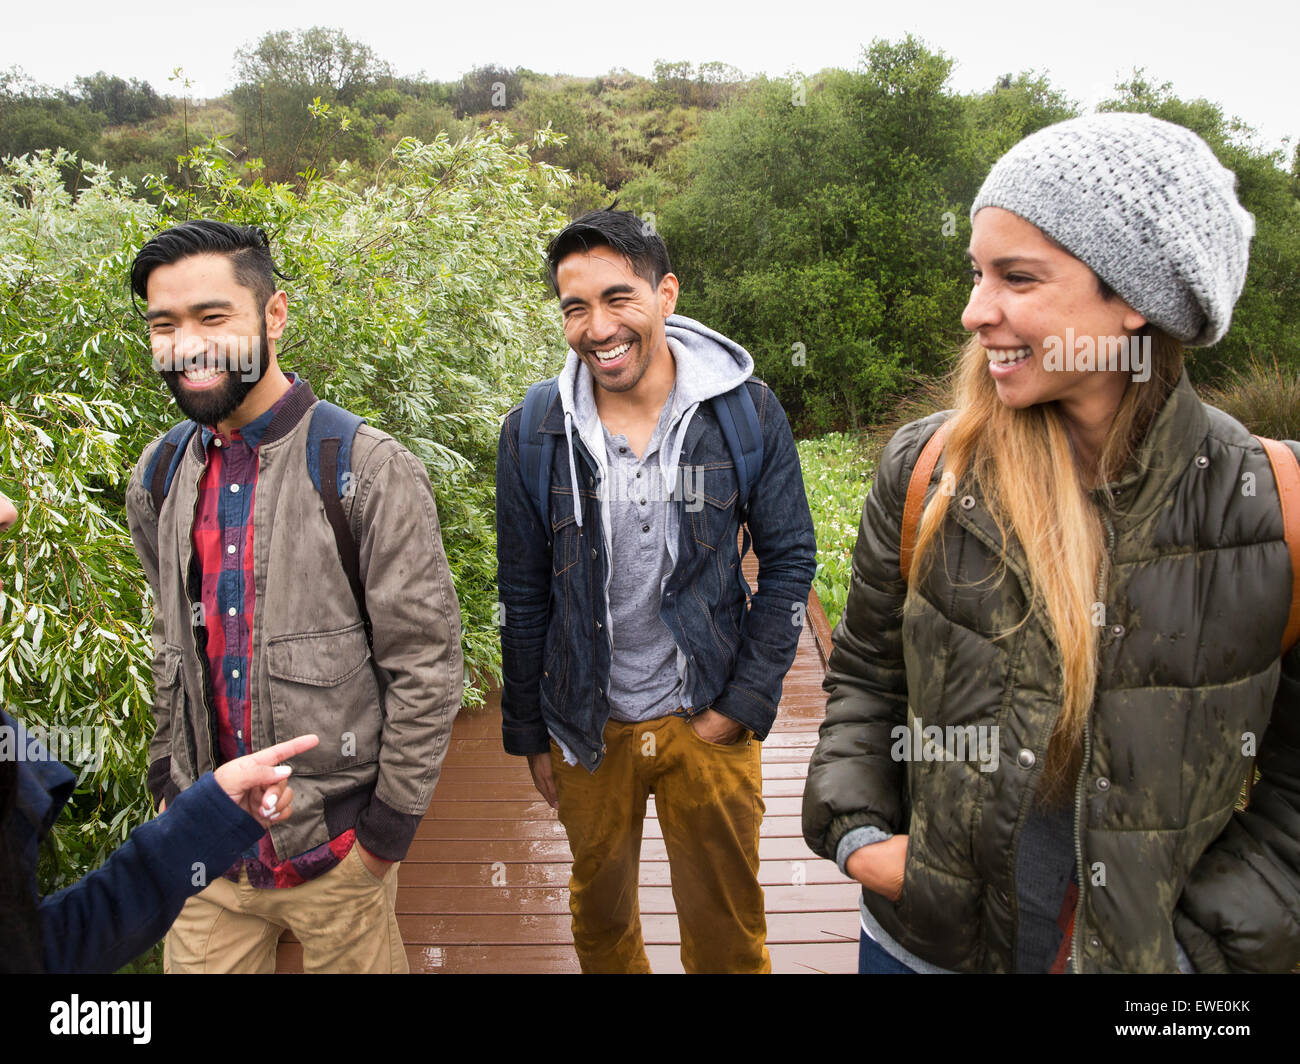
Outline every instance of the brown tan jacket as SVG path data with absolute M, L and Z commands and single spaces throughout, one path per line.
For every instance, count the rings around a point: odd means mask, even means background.
M 256 598 L 249 661 L 251 751 L 303 734 L 317 733 L 319 746 L 293 759 L 294 816 L 269 830 L 279 858 L 300 854 L 354 827 L 364 848 L 390 861 L 403 859 L 433 793 L 463 690 L 460 614 L 443 547 L 431 484 L 420 462 L 391 436 L 365 424 L 358 429 L 352 448 L 353 485 L 343 505 L 359 552 L 359 566 L 374 635 L 372 653 L 319 496 L 307 471 L 306 441 L 314 395 L 305 380 L 271 421 L 260 444 L 253 518 Z M 129 529 L 154 597 L 154 735 L 150 747 L 149 785 L 156 800 L 177 793 L 216 766 L 216 728 L 200 631 L 202 611 L 192 534 L 204 457 L 199 433 L 194 433 L 158 515 L 143 475 L 159 437 L 145 449 L 127 487 Z

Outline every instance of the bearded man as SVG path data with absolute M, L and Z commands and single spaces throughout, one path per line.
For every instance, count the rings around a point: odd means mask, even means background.
M 397 874 L 436 784 L 463 688 L 460 618 L 428 475 L 419 461 L 392 437 L 317 399 L 305 378 L 282 371 L 275 352 L 288 320 L 288 294 L 277 288 L 269 243 L 261 229 L 197 219 L 159 233 L 138 252 L 131 271 L 132 291 L 144 301 L 155 363 L 188 421 L 146 447 L 130 480 L 127 498 L 129 530 L 154 596 L 154 734 L 150 749 L 149 785 L 159 809 L 208 770 L 295 734 L 315 732 L 320 745 L 294 760 L 296 786 L 293 824 L 273 822 L 259 842 L 188 901 L 165 939 L 164 967 L 167 972 L 269 972 L 275 970 L 277 941 L 287 927 L 301 940 L 306 971 L 406 972 L 408 964 L 395 914 Z

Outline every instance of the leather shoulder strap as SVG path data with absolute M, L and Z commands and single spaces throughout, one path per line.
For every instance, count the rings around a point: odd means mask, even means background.
M 1286 444 L 1276 440 L 1256 436 L 1269 458 L 1277 484 L 1282 510 L 1285 541 L 1289 550 L 1293 576 L 1291 607 L 1282 645 L 1283 655 L 1300 641 L 1300 461 Z
M 948 433 L 949 424 L 946 420 L 934 432 L 922 450 L 910 477 L 905 501 L 900 540 L 900 568 L 902 577 L 905 583 L 909 576 L 920 519 L 924 508 L 925 496 Z

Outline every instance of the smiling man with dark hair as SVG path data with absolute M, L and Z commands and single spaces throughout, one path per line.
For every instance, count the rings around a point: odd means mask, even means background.
M 391 436 L 316 398 L 306 380 L 282 372 L 275 348 L 287 325 L 287 294 L 275 288 L 270 250 L 262 230 L 203 219 L 161 233 L 140 250 L 131 273 L 133 291 L 146 301 L 153 359 L 189 419 L 144 449 L 126 495 L 131 534 L 154 595 L 155 734 L 150 751 L 149 785 L 160 807 L 205 771 L 301 731 L 318 733 L 321 745 L 296 760 L 299 812 L 292 825 L 276 825 L 232 867 L 187 903 L 167 937 L 164 961 L 167 971 L 273 971 L 276 941 L 287 927 L 303 942 L 303 966 L 310 971 L 406 971 L 407 962 L 395 916 L 396 874 L 433 792 L 463 690 L 459 608 L 442 545 L 432 489 L 423 466 Z
M 502 425 L 497 466 L 498 585 L 503 607 L 503 730 L 506 752 L 527 757 L 538 792 L 559 811 L 574 857 L 570 889 L 575 946 L 584 972 L 648 972 L 637 904 L 642 821 L 652 792 L 668 856 L 687 972 L 769 972 L 763 893 L 757 878 L 762 799 L 761 746 L 774 721 L 785 674 L 793 660 L 814 571 L 814 534 L 791 430 L 771 389 L 752 376 L 753 360 L 740 345 L 674 311 L 679 288 L 662 241 L 632 213 L 601 211 L 583 216 L 559 234 L 549 248 L 548 263 L 570 349 L 561 377 L 535 385 Z M 748 603 L 737 540 L 742 524 L 759 560 L 758 585 Z

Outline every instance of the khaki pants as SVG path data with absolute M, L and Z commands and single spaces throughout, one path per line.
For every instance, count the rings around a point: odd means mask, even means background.
M 747 730 L 735 744 L 722 746 L 705 742 L 683 716 L 672 715 L 643 723 L 608 722 L 604 731 L 605 759 L 593 775 L 579 765 L 567 765 L 554 742 L 550 750 L 560 814 L 574 858 L 569 890 L 575 946 L 583 972 L 650 972 L 641 929 L 638 895 L 639 861 L 647 796 L 653 792 L 669 861 L 672 890 L 681 933 L 681 958 L 686 972 L 770 972 L 763 893 L 758 881 L 760 825 L 765 808 L 761 795 L 761 746 Z
M 266 889 L 251 887 L 243 870 L 238 885 L 219 877 L 200 893 L 189 898 L 165 938 L 164 973 L 275 973 L 277 940 L 287 928 L 302 942 L 304 972 L 405 973 L 410 970 L 395 916 L 398 864 L 391 865 L 381 881 L 364 866 L 356 843 L 342 862 L 317 878 L 290 888 Z

